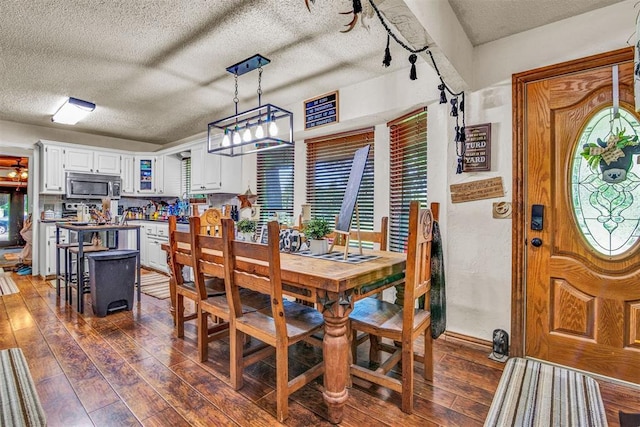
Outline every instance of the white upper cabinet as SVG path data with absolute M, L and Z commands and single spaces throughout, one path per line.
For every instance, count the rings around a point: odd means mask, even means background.
M 64 147 L 65 159 L 65 170 L 69 171 L 93 173 L 94 171 L 94 151 L 88 149 L 72 147 Z
M 122 181 L 121 192 L 122 195 L 135 195 L 135 163 L 133 155 L 121 155 L 121 177 Z
M 108 174 L 121 175 L 121 156 L 119 153 L 109 152 L 96 151 L 94 154 L 94 168 L 96 173 L 104 174 Z
M 64 194 L 65 190 L 64 151 L 62 147 L 45 143 L 39 142 L 40 148 L 40 176 L 41 180 L 40 185 L 40 192 L 44 194 Z
M 135 190 L 136 195 L 143 194 L 156 194 L 156 156 L 136 155 L 135 158 L 135 172 L 134 174 Z
M 204 144 L 191 147 L 191 192 L 195 194 L 202 193 L 239 193 L 242 189 L 242 157 L 229 157 L 208 153 Z

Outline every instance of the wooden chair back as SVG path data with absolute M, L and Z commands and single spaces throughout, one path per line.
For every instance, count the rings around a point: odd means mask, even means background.
M 268 234 L 268 245 L 238 241 L 234 239 L 234 222 L 230 219 L 222 219 L 222 234 L 224 261 L 225 279 L 229 291 L 230 307 L 235 318 L 243 317 L 242 307 L 240 301 L 239 292 L 242 287 L 271 296 L 271 308 L 282 315 L 273 316 L 276 326 L 276 333 L 286 335 L 286 320 L 282 311 L 283 303 L 279 245 L 279 225 L 277 221 L 272 221 L 267 224 Z M 240 262 L 238 258 L 244 258 Z
M 201 217 L 190 217 L 189 221 L 190 225 L 190 243 L 192 250 L 192 264 L 195 286 L 201 300 L 207 299 L 208 292 L 206 285 L 205 276 L 212 277 L 217 277 L 221 279 L 225 277 L 224 269 L 222 264 L 223 258 L 219 256 L 216 256 L 209 252 L 204 252 L 203 249 L 208 249 L 214 251 L 222 252 L 223 246 L 221 237 L 205 234 L 200 234 L 203 228 L 201 224 Z
M 208 208 L 200 217 L 200 234 L 206 234 L 214 236 L 220 236 L 221 221 L 224 216 L 221 209 L 215 208 Z
M 192 263 L 192 256 L 190 243 L 191 237 L 189 232 L 182 232 L 177 230 L 177 220 L 175 216 L 169 216 L 168 228 L 170 253 L 169 255 L 170 259 L 169 261 L 171 272 L 175 281 L 176 286 L 182 287 L 184 284 L 184 280 L 183 271 L 185 267 L 190 267 Z
M 388 246 L 388 217 L 384 216 L 381 220 L 381 225 L 379 231 L 361 230 L 360 229 L 359 234 L 357 230 L 351 230 L 349 234 L 349 239 L 351 243 L 360 241 L 361 242 L 368 242 L 380 245 L 379 246 L 378 250 L 386 251 Z M 335 244 L 340 246 L 344 246 L 345 235 L 333 232 L 328 237 L 336 239 Z M 336 214 L 335 222 L 337 223 L 338 217 Z

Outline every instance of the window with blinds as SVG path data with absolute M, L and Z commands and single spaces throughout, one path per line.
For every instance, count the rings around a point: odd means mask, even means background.
M 188 196 L 191 192 L 191 158 L 184 158 L 181 162 L 181 169 L 180 194 L 184 196 L 185 192 Z
M 289 218 L 293 218 L 294 180 L 294 147 L 285 147 L 257 153 L 257 192 L 258 196 L 257 203 L 260 207 L 260 218 L 258 230 L 267 222 L 268 218 L 276 212 L 285 212 Z
M 355 152 L 367 144 L 371 145 L 357 200 L 357 205 L 361 230 L 374 230 L 374 132 L 372 127 L 367 129 L 325 137 L 306 140 L 307 146 L 307 171 L 306 200 L 311 206 L 311 215 L 315 218 L 324 218 L 335 227 L 335 216 L 339 213 L 348 181 L 352 163 Z M 355 229 L 355 209 L 351 228 Z
M 393 251 L 405 252 L 408 234 L 409 210 L 410 201 L 417 200 L 426 206 L 427 198 L 427 112 L 425 108 L 406 115 L 388 123 L 390 130 L 390 178 L 389 235 L 389 249 Z

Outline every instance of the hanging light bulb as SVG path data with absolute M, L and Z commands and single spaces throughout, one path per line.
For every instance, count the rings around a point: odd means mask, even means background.
M 8 177 L 13 178 L 15 178 L 17 176 L 17 172 L 16 171 L 12 171 L 8 173 Z
M 27 179 L 28 177 L 28 173 L 26 171 L 22 171 L 20 175 L 21 179 Z
M 273 137 L 277 136 L 278 132 L 278 128 L 276 123 L 275 122 L 275 117 L 276 116 L 272 115 L 270 120 L 269 129 L 269 134 L 272 138 Z
M 249 123 L 247 121 L 245 131 L 244 130 L 242 138 L 244 142 L 249 142 L 253 139 L 252 138 L 251 132 L 249 127 Z
M 238 130 L 237 127 L 236 128 L 233 133 L 233 139 L 232 137 L 233 143 L 234 145 L 238 145 L 241 144 L 242 140 L 242 139 Z
M 261 123 L 259 123 L 257 129 L 256 127 L 255 136 L 256 139 L 260 139 L 264 138 L 264 133 L 263 124 Z
M 224 132 L 224 136 L 222 142 L 222 146 L 226 147 L 230 146 L 231 143 L 228 131 L 229 130 L 225 128 Z

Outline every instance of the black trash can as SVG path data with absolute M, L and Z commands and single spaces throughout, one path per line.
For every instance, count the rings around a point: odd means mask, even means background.
M 133 306 L 134 289 L 136 274 L 136 262 L 137 250 L 113 250 L 102 252 L 88 253 L 90 286 L 93 312 L 99 317 L 104 317 L 110 312 L 126 309 L 131 310 Z

